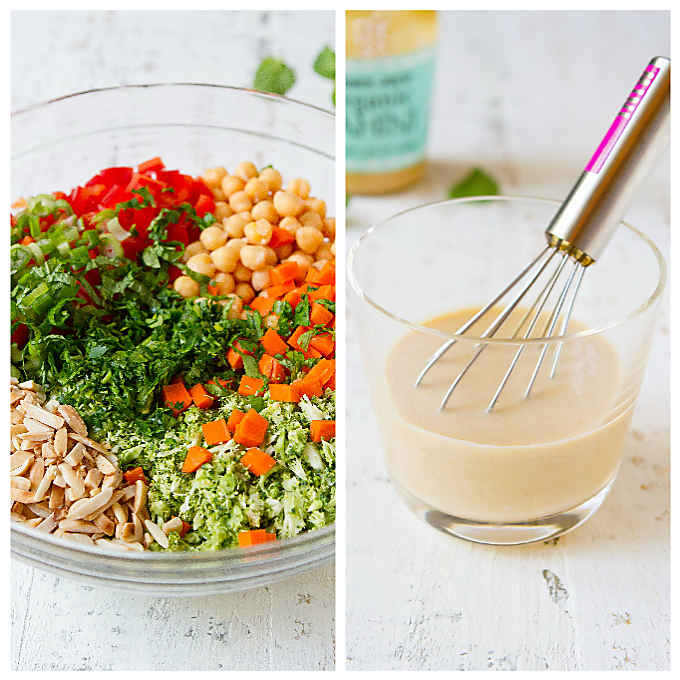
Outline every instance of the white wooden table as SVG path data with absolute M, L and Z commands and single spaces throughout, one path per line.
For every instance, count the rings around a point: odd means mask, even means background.
M 158 599 L 85 586 L 13 563 L 12 570 L 12 668 L 19 670 L 202 670 L 332 669 L 334 665 L 334 571 L 331 565 L 272 586 L 238 594 L 190 599 Z M 186 81 L 251 86 L 253 75 L 262 57 L 279 56 L 296 71 L 297 81 L 288 95 L 329 109 L 333 85 L 313 72 L 312 63 L 321 46 L 334 43 L 334 14 L 330 12 L 173 13 L 137 12 L 34 13 L 14 15 L 12 49 L 13 109 L 67 93 L 111 85 L 169 81 Z
M 573 533 L 548 544 L 498 549 L 453 539 L 423 524 L 406 510 L 391 487 L 381 458 L 382 447 L 374 418 L 349 310 L 348 519 L 348 575 L 347 668 L 352 669 L 638 669 L 669 669 L 669 313 L 665 301 L 619 478 L 610 496 L 592 520 Z M 432 160 L 426 180 L 406 193 L 380 198 L 352 197 L 348 211 L 348 247 L 369 224 L 404 208 L 445 197 L 445 190 L 473 165 L 481 165 L 500 179 L 503 192 L 561 198 L 571 185 L 648 59 L 669 52 L 668 17 L 663 14 L 552 13 L 548 15 L 462 13 L 443 17 L 436 100 L 430 142 Z M 652 236 L 666 253 L 669 245 L 669 171 L 667 158 L 650 178 L 627 215 L 631 221 Z M 614 69 L 600 76 L 604 62 Z

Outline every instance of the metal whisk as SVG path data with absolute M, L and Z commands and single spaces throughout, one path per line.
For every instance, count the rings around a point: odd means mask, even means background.
M 617 227 L 636 188 L 667 141 L 666 133 L 670 118 L 670 59 L 655 56 L 647 66 L 581 175 L 545 231 L 547 246 L 492 300 L 457 330 L 456 334 L 463 334 L 498 305 L 507 295 L 510 299 L 480 337 L 492 339 L 518 306 L 536 286 L 540 290 L 510 337 L 525 339 L 530 337 L 551 338 L 562 315 L 558 338 L 566 334 L 578 294 L 586 271 L 601 255 Z M 471 358 L 451 383 L 440 404 L 440 412 L 445 408 L 454 391 L 487 347 L 486 343 L 480 343 Z M 526 345 L 521 343 L 486 409 L 488 413 L 492 411 L 523 353 Z M 444 343 L 430 358 L 414 382 L 417 389 L 428 372 L 457 341 L 453 338 Z M 544 362 L 548 347 L 546 343 L 542 348 L 524 393 L 525 399 L 529 396 Z M 566 268 L 568 273 L 551 311 L 542 325 L 541 333 L 532 336 L 536 327 L 546 317 L 544 310 Z M 562 345 L 558 343 L 550 370 L 550 378 L 555 377 Z

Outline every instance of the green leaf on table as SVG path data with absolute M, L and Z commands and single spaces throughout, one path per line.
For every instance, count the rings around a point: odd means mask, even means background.
M 295 73 L 285 63 L 272 57 L 267 57 L 261 63 L 256 72 L 254 80 L 254 88 L 258 90 L 283 95 L 290 89 L 295 82 Z
M 326 45 L 317 56 L 313 67 L 315 72 L 323 77 L 330 79 L 335 79 L 335 52 Z
M 479 168 L 475 168 L 462 180 L 451 187 L 448 193 L 448 198 L 452 199 L 478 196 L 493 195 L 499 194 L 499 185 L 492 177 Z

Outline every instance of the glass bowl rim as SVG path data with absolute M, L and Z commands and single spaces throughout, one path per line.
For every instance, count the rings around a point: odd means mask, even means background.
M 621 318 L 610 323 L 593 329 L 589 328 L 576 332 L 544 338 L 521 339 L 501 338 L 483 338 L 465 334 L 447 332 L 410 321 L 390 311 L 373 300 L 363 289 L 357 279 L 354 264 L 363 242 L 378 231 L 389 226 L 393 220 L 417 211 L 445 205 L 459 205 L 484 202 L 531 202 L 559 206 L 562 201 L 542 197 L 518 195 L 486 195 L 462 198 L 442 200 L 416 205 L 391 215 L 365 230 L 352 247 L 348 255 L 347 266 L 347 275 L 352 288 L 362 301 L 375 309 L 378 313 L 407 328 L 445 339 L 499 346 L 508 345 L 545 345 L 568 342 L 602 334 L 638 317 L 658 301 L 665 288 L 667 279 L 667 265 L 661 251 L 649 237 L 623 219 L 619 224 L 630 231 L 648 246 L 657 260 L 659 271 L 656 287 L 647 300 Z
M 268 556 L 313 542 L 318 543 L 335 536 L 335 522 L 318 529 L 313 529 L 289 538 L 254 546 L 226 548 L 221 550 L 193 552 L 192 551 L 160 552 L 148 551 L 141 553 L 131 551 L 111 550 L 87 546 L 38 532 L 31 528 L 12 522 L 11 533 L 20 535 L 29 541 L 44 545 L 53 545 L 62 549 L 99 558 L 106 558 L 114 562 L 170 562 L 213 563 L 221 559 L 227 562 L 261 555 L 264 559 L 250 563 L 254 565 L 269 562 Z M 173 81 L 120 85 L 89 89 L 70 93 L 31 104 L 12 111 L 10 115 L 12 119 L 46 108 L 53 104 L 97 93 L 174 87 L 209 88 L 244 94 L 260 99 L 299 106 L 323 115 L 331 120 L 335 119 L 335 113 L 330 110 L 292 98 L 243 87 L 210 83 Z M 331 543 L 332 549 L 327 559 L 331 559 L 334 552 L 334 539 Z
M 242 93 L 266 100 L 289 103 L 307 108 L 323 114 L 331 118 L 335 118 L 335 113 L 328 109 L 296 99 L 273 93 L 264 92 L 256 89 L 222 84 L 185 81 L 162 81 L 158 82 L 129 84 L 87 89 L 66 94 L 24 106 L 11 112 L 11 118 L 35 111 L 53 104 L 83 96 L 105 92 L 111 92 L 127 90 L 138 90 L 169 87 L 194 87 L 199 88 L 203 87 Z

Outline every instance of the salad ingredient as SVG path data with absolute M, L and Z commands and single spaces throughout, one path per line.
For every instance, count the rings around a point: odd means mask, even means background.
M 146 485 L 148 482 L 143 470 L 141 467 L 137 467 L 126 471 L 123 475 L 125 479 L 128 483 L 134 483 L 138 481 L 143 481 Z
M 231 413 L 227 422 L 227 428 L 231 433 L 235 432 L 238 425 L 243 419 L 245 416 L 245 412 L 241 411 L 238 409 L 233 409 Z
M 255 74 L 253 87 L 257 90 L 283 95 L 292 87 L 295 82 L 295 73 L 284 62 L 272 57 L 266 57 L 260 64 Z
M 202 430 L 206 445 L 209 446 L 213 446 L 218 444 L 225 443 L 231 439 L 231 435 L 227 426 L 227 422 L 223 419 L 217 420 L 202 424 Z
M 275 401 L 297 403 L 301 397 L 294 385 L 278 384 L 269 384 L 269 390 L 270 398 Z
M 178 382 L 163 386 L 162 390 L 164 402 L 173 412 L 175 417 L 188 408 L 192 402 L 191 394 L 187 391 L 185 386 L 182 382 Z
M 325 439 L 331 439 L 335 437 L 335 420 L 313 420 L 310 424 L 310 428 L 311 438 L 313 442 L 319 442 Z
M 192 446 L 188 451 L 181 469 L 183 473 L 190 473 L 194 472 L 204 464 L 212 460 L 212 456 L 211 452 L 204 448 L 199 446 Z
M 455 184 L 449 189 L 448 198 L 451 199 L 489 195 L 497 195 L 499 192 L 499 186 L 496 180 L 479 168 L 474 168 L 462 180 Z
M 249 448 L 241 459 L 241 464 L 253 474 L 259 476 L 266 474 L 276 463 L 276 460 L 263 451 L 257 448 Z
M 246 396 L 257 395 L 255 394 L 261 393 L 264 387 L 264 379 L 250 377 L 247 375 L 243 375 L 238 390 L 239 394 Z
M 215 399 L 200 383 L 193 386 L 190 390 L 191 398 L 196 406 L 203 409 L 213 407 Z
M 256 530 L 251 530 L 243 532 L 239 532 L 238 537 L 238 541 L 239 547 L 246 547 L 268 542 L 275 541 L 277 535 L 269 533 L 262 529 L 258 529 Z
M 246 447 L 255 447 L 260 445 L 263 441 L 269 424 L 267 420 L 263 417 L 254 409 L 250 409 L 241 419 L 236 428 L 234 434 L 234 441 Z

